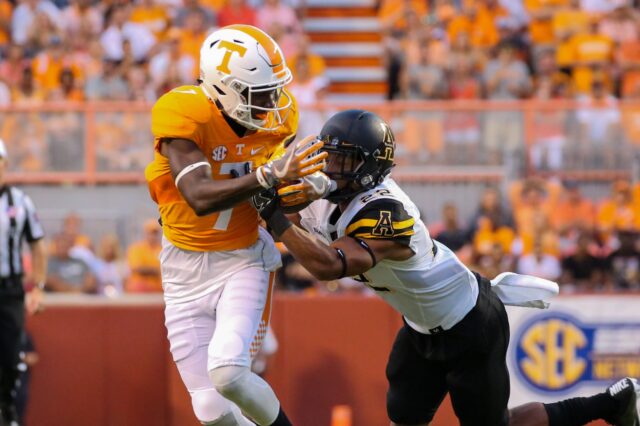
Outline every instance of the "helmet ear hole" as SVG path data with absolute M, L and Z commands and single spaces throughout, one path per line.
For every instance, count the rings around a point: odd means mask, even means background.
M 374 181 L 373 177 L 369 174 L 366 174 L 360 179 L 360 183 L 363 187 L 368 188 L 369 188 Z

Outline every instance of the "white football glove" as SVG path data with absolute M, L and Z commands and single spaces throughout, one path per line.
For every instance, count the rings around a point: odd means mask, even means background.
M 323 145 L 322 141 L 317 140 L 316 136 L 311 135 L 299 141 L 291 143 L 286 149 L 285 153 L 281 158 L 270 161 L 256 169 L 256 175 L 260 185 L 267 189 L 275 186 L 279 183 L 299 179 L 323 169 L 325 165 L 325 160 L 328 155 L 326 152 L 318 152 Z

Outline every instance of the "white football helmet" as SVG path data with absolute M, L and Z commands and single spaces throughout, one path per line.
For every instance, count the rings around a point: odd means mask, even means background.
M 263 31 L 255 27 L 247 25 L 230 25 L 217 30 L 208 36 L 201 47 L 200 58 L 200 72 L 201 86 L 205 94 L 213 101 L 217 101 L 225 112 L 233 119 L 250 129 L 275 130 L 283 123 L 292 104 L 292 100 L 282 88 L 292 80 L 292 75 L 286 64 L 282 51 L 275 41 Z

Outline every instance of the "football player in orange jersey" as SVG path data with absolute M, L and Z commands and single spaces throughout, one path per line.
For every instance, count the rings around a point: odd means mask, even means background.
M 159 206 L 164 237 L 161 258 L 166 323 L 171 353 L 191 397 L 194 412 L 200 422 L 207 425 L 251 425 L 247 418 L 259 425 L 290 425 L 271 387 L 250 370 L 251 357 L 258 351 L 268 325 L 274 272 L 280 264 L 279 253 L 267 232 L 260 228 L 257 212 L 247 200 L 259 191 L 290 181 L 310 181 L 320 192 L 329 190 L 329 179 L 321 172 L 326 154 L 317 152 L 323 144 L 310 137 L 294 143 L 298 116 L 294 100 L 284 87 L 292 78 L 280 48 L 267 34 L 252 26 L 232 24 L 209 35 L 201 48 L 199 85 L 178 87 L 160 98 L 152 109 L 152 129 L 155 139 L 155 158 L 145 172 L 152 198 Z

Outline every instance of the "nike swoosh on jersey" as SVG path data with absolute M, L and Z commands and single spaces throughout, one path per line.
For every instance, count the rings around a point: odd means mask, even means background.
M 258 146 L 260 147 L 252 148 L 250 152 L 252 154 L 250 155 L 254 155 L 260 151 L 265 147 L 263 146 Z

